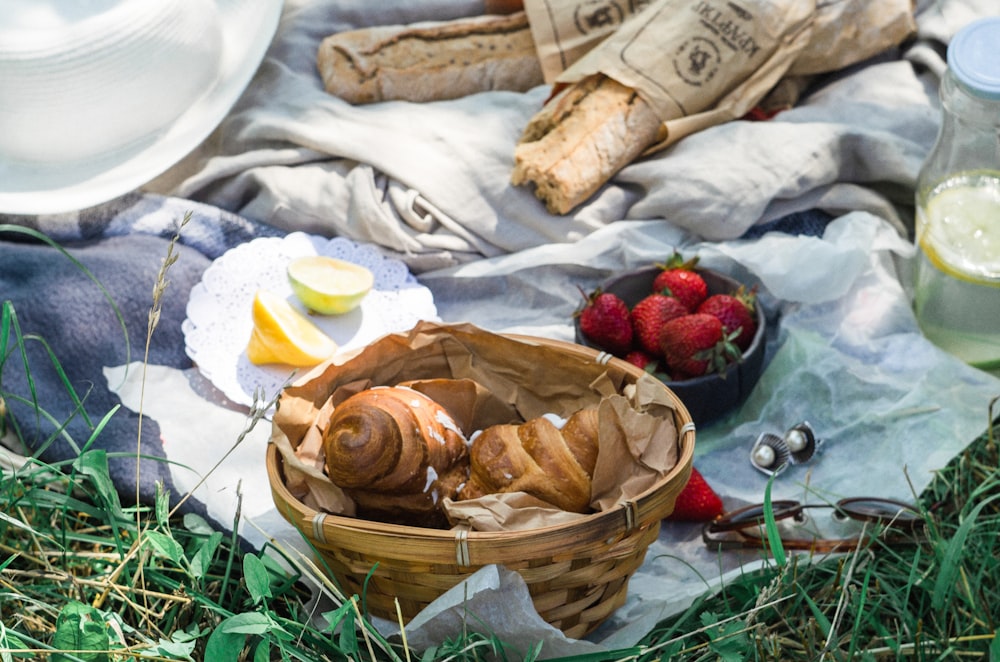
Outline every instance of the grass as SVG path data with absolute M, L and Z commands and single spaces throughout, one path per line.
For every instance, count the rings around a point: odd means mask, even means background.
M 938 474 L 918 501 L 928 523 L 925 542 L 911 547 L 886 547 L 874 536 L 856 552 L 803 564 L 795 559 L 740 578 L 716 594 L 706 594 L 684 613 L 659 624 L 642 642 L 650 649 L 636 659 L 723 660 L 867 660 L 904 659 L 909 660 L 1000 659 L 1000 585 L 1000 487 L 995 421 L 991 421 L 986 432 Z
M 359 596 L 345 596 L 307 559 L 281 548 L 245 551 L 231 533 L 214 529 L 206 520 L 170 509 L 165 493 L 150 505 L 123 505 L 108 476 L 106 454 L 93 444 L 111 410 L 94 422 L 92 438 L 78 441 L 80 452 L 74 460 L 52 466 L 32 456 L 13 458 L 0 477 L 0 662 L 21 659 L 99 662 L 115 660 L 320 660 L 421 661 L 531 659 L 545 653 L 530 642 L 506 642 L 470 631 L 429 651 L 412 651 L 404 642 L 386 641 L 362 613 Z M 1000 484 L 996 418 L 992 409 L 983 413 L 988 430 L 945 468 L 917 500 L 927 519 L 926 541 L 913 547 L 887 548 L 874 536 L 854 553 L 811 560 L 771 548 L 772 563 L 699 598 L 687 610 L 660 623 L 632 649 L 576 658 L 578 662 L 609 660 L 907 660 L 1000 659 L 1000 546 Z M 5 409 L 3 370 L 23 358 L 26 344 L 45 340 L 21 334 L 13 305 L 4 301 L 0 321 L 0 431 L 11 444 L 19 442 L 19 431 Z M 156 328 L 160 298 L 166 295 L 173 243 L 153 293 L 147 346 Z M 316 613 L 315 591 L 325 594 L 333 608 L 325 614 Z M 265 402 L 248 416 L 248 429 L 260 422 Z M 46 417 L 43 403 L 34 402 L 39 417 Z

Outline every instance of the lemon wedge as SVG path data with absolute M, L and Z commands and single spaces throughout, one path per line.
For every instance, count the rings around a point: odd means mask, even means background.
M 372 288 L 374 284 L 374 276 L 370 270 L 360 265 L 326 256 L 307 256 L 292 260 L 287 267 L 287 276 L 293 292 L 306 307 L 320 314 L 327 315 L 343 314 L 357 307 Z
M 246 350 L 249 360 L 256 365 L 279 363 L 299 367 L 305 367 L 317 365 L 335 353 L 338 347 L 334 341 L 295 308 L 285 299 L 270 291 L 262 289 L 255 293 L 252 309 L 253 329 Z

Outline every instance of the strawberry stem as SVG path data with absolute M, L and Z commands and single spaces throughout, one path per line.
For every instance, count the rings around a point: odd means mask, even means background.
M 705 374 L 718 373 L 724 377 L 726 368 L 732 363 L 742 362 L 742 352 L 733 342 L 740 334 L 743 327 L 739 327 L 728 335 L 724 335 L 722 339 L 712 347 L 696 353 L 693 357 L 698 360 L 708 362 Z
M 693 270 L 699 261 L 699 257 L 695 256 L 686 261 L 684 259 L 681 253 L 675 250 L 673 254 L 665 261 L 661 263 L 656 263 L 656 266 L 662 270 L 673 269 Z

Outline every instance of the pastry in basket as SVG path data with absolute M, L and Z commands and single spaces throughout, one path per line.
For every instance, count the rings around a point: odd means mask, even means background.
M 355 501 L 360 517 L 387 522 L 433 527 L 445 526 L 446 521 L 439 504 L 446 496 L 453 499 L 468 477 L 468 450 L 464 435 L 444 408 L 420 392 L 404 386 L 379 386 L 362 391 L 350 397 L 336 407 L 322 437 L 329 479 Z
M 486 428 L 473 440 L 470 451 L 470 475 L 468 483 L 460 492 L 459 500 L 471 499 L 490 494 L 508 492 L 524 492 L 565 511 L 583 513 L 591 512 L 591 481 L 597 457 L 598 441 L 597 407 L 589 407 L 572 414 L 560 428 L 547 417 L 534 418 L 524 423 L 496 425 Z

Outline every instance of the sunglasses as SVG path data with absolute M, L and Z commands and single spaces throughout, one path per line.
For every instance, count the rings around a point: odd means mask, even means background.
M 857 497 L 824 504 L 805 504 L 792 500 L 778 500 L 771 503 L 774 520 L 779 524 L 779 534 L 784 549 L 809 550 L 819 553 L 850 550 L 858 547 L 868 524 L 875 524 L 880 542 L 890 545 L 914 544 L 918 541 L 916 533 L 923 530 L 924 518 L 914 506 L 893 499 L 864 497 Z M 765 531 L 766 513 L 764 504 L 755 504 L 726 513 L 703 526 L 702 537 L 706 546 L 724 549 L 764 547 L 767 540 Z M 814 509 L 832 509 L 829 520 L 824 522 L 808 514 Z M 840 534 L 835 538 L 822 531 L 823 527 L 839 529 Z

